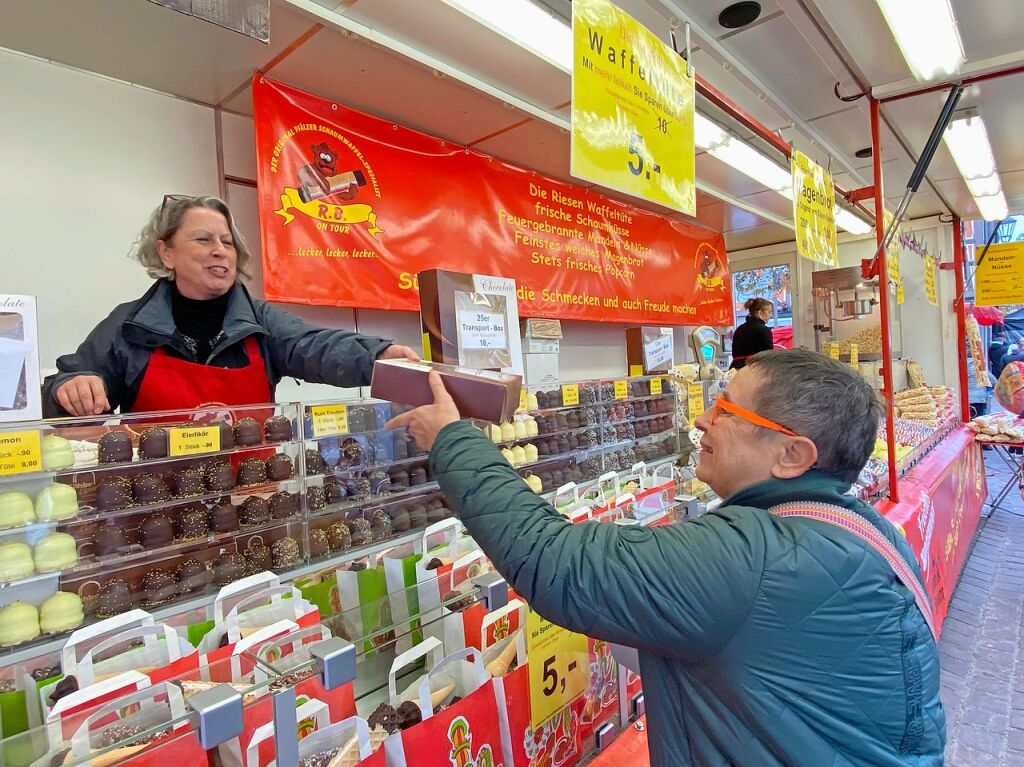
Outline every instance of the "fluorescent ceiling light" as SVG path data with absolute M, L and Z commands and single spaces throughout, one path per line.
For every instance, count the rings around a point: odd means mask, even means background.
M 872 230 L 872 226 L 850 211 L 837 205 L 834 209 L 835 222 L 838 227 L 854 235 L 861 235 L 866 234 Z
M 446 4 L 458 10 L 567 72 L 572 71 L 573 51 L 572 31 L 570 27 L 529 0 L 443 0 Z
M 918 80 L 923 81 L 946 77 L 958 72 L 965 58 L 961 39 L 949 0 L 876 0 L 910 68 Z
M 990 221 L 1003 220 L 1009 213 L 987 131 L 981 117 L 976 114 L 956 119 L 948 127 L 944 136 L 945 142 L 960 172 L 963 177 L 983 219 Z

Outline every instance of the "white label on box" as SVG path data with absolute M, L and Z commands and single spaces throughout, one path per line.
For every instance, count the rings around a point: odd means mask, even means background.
M 648 371 L 656 370 L 664 367 L 670 363 L 673 359 L 673 336 L 670 334 L 664 334 L 649 342 L 645 343 L 644 351 L 646 362 L 646 366 Z
M 462 310 L 458 312 L 459 322 L 459 334 L 460 344 L 463 349 L 475 349 L 508 351 L 505 315 L 501 313 L 497 313 L 478 311 Z

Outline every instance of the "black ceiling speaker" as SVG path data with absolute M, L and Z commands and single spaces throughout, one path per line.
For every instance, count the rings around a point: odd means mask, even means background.
M 862 159 L 866 159 L 872 157 L 873 151 L 871 147 L 866 147 L 856 150 L 855 157 Z
M 762 9 L 760 3 L 748 0 L 731 4 L 720 12 L 718 19 L 721 26 L 728 29 L 739 29 L 752 23 L 760 16 Z

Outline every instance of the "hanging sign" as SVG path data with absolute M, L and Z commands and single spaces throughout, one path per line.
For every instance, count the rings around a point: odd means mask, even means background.
M 823 168 L 801 152 L 794 150 L 791 161 L 793 185 L 793 205 L 794 227 L 798 253 L 805 258 L 833 267 L 839 266 L 835 217 L 835 194 L 831 175 Z
M 990 246 L 983 260 L 976 264 L 975 281 L 975 306 L 992 306 L 1024 303 L 1024 242 L 998 243 Z M 975 257 L 979 258 L 984 250 L 978 250 Z
M 270 301 L 390 310 L 419 311 L 418 273 L 432 268 L 516 279 L 519 315 L 648 325 L 731 325 L 731 284 L 723 236 L 500 161 L 489 156 L 304 93 L 257 75 L 253 82 L 259 203 L 265 297 Z M 671 124 L 672 153 L 664 168 L 681 154 L 681 126 Z M 500 332 L 474 335 L 480 349 L 495 343 Z
M 575 0 L 572 5 L 573 23 L 572 123 L 570 169 L 572 175 L 694 216 L 696 211 L 694 132 L 695 78 L 687 72 L 687 62 L 652 32 L 607 0 Z
M 569 631 L 546 620 L 531 610 L 527 617 L 527 648 L 531 714 L 532 723 L 535 728 L 550 718 L 585 691 L 589 677 L 587 636 Z
M 889 281 L 896 286 L 897 303 L 901 305 L 904 301 L 903 288 L 900 265 L 900 257 L 901 247 L 899 233 L 897 232 L 892 238 L 889 246 L 886 251 L 886 262 Z M 895 218 L 888 211 L 884 211 L 885 231 L 887 234 Z
M 931 255 L 925 255 L 924 260 L 924 283 L 926 296 L 929 303 L 934 306 L 938 306 L 938 301 L 936 279 L 936 261 Z
M 855 370 L 859 370 L 859 346 L 855 343 L 851 343 L 849 347 L 850 359 L 850 365 Z

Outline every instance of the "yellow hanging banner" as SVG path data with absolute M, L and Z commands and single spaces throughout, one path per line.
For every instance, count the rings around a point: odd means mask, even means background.
M 831 174 L 800 151 L 793 151 L 791 163 L 793 186 L 793 204 L 794 226 L 798 253 L 805 258 L 833 267 L 839 266 L 835 217 L 835 195 Z
M 926 255 L 924 259 L 924 283 L 926 296 L 929 303 L 934 306 L 938 305 L 936 277 L 936 261 L 932 256 Z
M 975 281 L 975 302 L 977 306 L 989 306 L 1024 303 L 1024 242 L 998 243 L 989 247 L 984 259 L 976 264 Z M 984 249 L 980 248 L 976 251 L 976 260 L 980 258 Z
M 570 173 L 576 177 L 695 216 L 696 204 L 694 133 L 695 80 L 682 57 L 662 40 L 608 0 L 576 0 L 572 3 L 573 27 L 572 119 Z
M 900 255 L 901 247 L 899 239 L 899 230 L 893 235 L 889 246 L 886 251 L 886 260 L 888 279 L 897 287 L 897 303 L 901 305 L 904 301 L 904 296 L 900 264 Z M 895 218 L 888 211 L 884 211 L 885 231 L 887 234 Z

